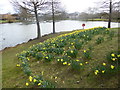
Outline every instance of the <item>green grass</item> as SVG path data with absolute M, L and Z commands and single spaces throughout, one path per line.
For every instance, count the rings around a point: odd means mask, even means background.
M 89 64 L 79 71 L 75 71 L 73 70 L 68 66 L 64 66 L 60 64 L 59 65 L 56 61 L 48 62 L 38 61 L 35 59 L 33 57 L 31 61 L 30 59 L 30 66 L 33 73 L 38 75 L 41 74 L 42 71 L 44 71 L 44 73 L 43 75 L 45 79 L 50 81 L 55 84 L 58 88 L 98 88 L 105 87 L 112 88 L 117 87 L 118 82 L 116 78 L 117 78 L 117 75 L 105 77 L 96 77 L 92 71 L 92 67 L 96 67 L 99 64 L 103 62 L 106 62 L 106 54 L 112 50 L 117 51 L 118 43 L 118 36 L 117 38 L 118 29 L 115 28 L 110 30 L 115 31 L 116 36 L 114 36 L 112 40 L 108 41 L 107 42 L 107 37 L 102 35 L 97 35 L 90 41 L 81 48 L 80 51 L 82 51 L 89 48 L 87 47 L 91 45 L 95 48 L 92 51 L 92 56 L 93 58 L 89 60 L 85 59 L 84 60 L 88 61 L 89 63 Z M 62 33 L 52 35 L 54 34 L 52 34 L 44 37 L 39 40 L 34 40 L 24 44 L 19 45 L 13 48 L 9 48 L 2 51 L 3 58 L 2 61 L 2 69 L 3 79 L 2 77 L 3 87 L 6 88 L 12 88 L 16 87 L 20 88 L 26 87 L 24 83 L 28 82 L 28 78 L 19 67 L 16 67 L 16 65 L 19 61 L 16 56 L 16 53 L 19 53 L 23 51 L 23 50 L 27 50 L 28 48 L 29 47 L 40 42 L 52 37 L 55 37 L 61 34 L 67 33 L 69 32 L 64 32 Z M 95 40 L 100 36 L 103 36 L 105 39 L 105 41 L 98 45 L 95 44 Z M 83 57 L 81 52 L 80 53 L 79 51 L 78 56 L 81 56 L 76 58 L 80 58 L 79 59 Z M 56 79 L 53 77 L 57 77 L 57 79 Z M 33 87 L 32 85 L 28 87 Z
M 9 23 L 9 20 L 0 20 L 0 24 L 5 23 Z M 12 20 L 12 22 L 20 22 L 20 20 Z

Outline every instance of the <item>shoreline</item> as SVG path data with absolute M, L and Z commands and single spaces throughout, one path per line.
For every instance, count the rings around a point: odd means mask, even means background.
M 72 31 L 62 31 L 62 32 L 57 32 L 55 34 L 51 33 L 43 35 L 40 39 L 37 39 L 38 38 L 30 39 L 27 42 L 23 42 L 23 43 L 18 44 L 12 47 L 5 47 L 4 49 L 0 50 L 0 52 L 2 52 L 8 49 L 15 48 L 23 44 L 26 44 L 33 41 L 36 41 L 38 42 L 39 41 L 39 42 L 42 42 L 50 38 L 48 38 L 46 39 L 46 37 L 54 35 L 54 37 L 51 37 L 54 38 L 56 35 L 59 35 L 63 33 L 69 33 L 70 32 L 76 31 L 76 30 L 72 30 Z M 116 27 L 118 30 L 120 27 Z M 111 29 L 114 29 L 114 28 L 111 28 Z M 77 30 L 78 30 L 78 29 Z M 82 29 L 81 29 L 82 30 Z
M 21 43 L 16 45 L 12 47 L 5 47 L 4 49 L 0 50 L 0 52 L 2 52 L 9 49 L 18 47 L 19 46 L 23 44 L 26 44 L 33 41 L 35 41 L 39 42 L 37 41 L 42 42 L 48 39 L 50 38 L 47 38 L 47 39 L 45 38 L 53 35 L 57 36 L 55 35 L 60 35 L 60 34 L 68 32 L 68 33 L 73 31 L 62 31 L 64 32 L 56 32 L 55 34 L 51 33 L 43 35 L 40 39 L 34 38 L 35 39 L 30 39 L 26 42 Z M 76 30 L 72 30 L 74 31 Z M 54 38 L 53 36 L 52 38 Z

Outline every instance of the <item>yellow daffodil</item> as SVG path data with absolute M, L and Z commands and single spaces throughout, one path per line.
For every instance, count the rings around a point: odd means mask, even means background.
M 38 83 L 38 86 L 42 85 L 40 84 L 42 83 Z
M 45 58 L 48 59 L 48 57 Z
M 103 63 L 103 66 L 106 66 L 106 63 Z
M 112 65 L 111 64 L 111 69 L 114 69 L 116 67 Z
M 94 71 L 95 75 L 96 75 L 99 73 L 95 72 Z
M 28 84 L 30 83 L 26 83 L 26 86 L 30 85 Z
M 88 64 L 88 62 L 84 62 L 87 64 Z
M 102 70 L 102 73 L 105 73 L 105 70 Z
M 71 52 L 72 53 L 73 53 L 72 49 Z
M 34 79 L 33 82 L 36 82 L 38 80 Z
M 80 63 L 81 66 L 84 64 Z
M 72 64 L 70 63 L 67 65 L 70 66 Z
M 60 61 L 60 59 L 57 59 L 57 61 Z
M 116 56 L 119 57 L 120 57 L 120 53 L 119 55 Z
M 33 80 L 32 76 L 29 76 L 30 83 L 31 81 L 32 83 L 32 78 Z
M 112 57 L 115 57 L 115 54 L 111 54 Z
M 63 61 L 63 59 L 60 60 Z
M 20 67 L 20 64 L 15 65 L 18 67 Z
M 96 70 L 94 71 L 98 73 L 100 71 Z
M 71 43 L 72 46 L 74 43 Z
M 80 60 L 75 60 L 78 62 Z
M 64 62 L 63 65 L 66 65 L 67 63 L 68 62 Z
M 57 77 L 54 78 L 57 79 Z
M 86 51 L 87 50 L 84 50 L 84 54 Z
M 112 58 L 113 61 L 117 60 L 115 59 L 117 58 Z

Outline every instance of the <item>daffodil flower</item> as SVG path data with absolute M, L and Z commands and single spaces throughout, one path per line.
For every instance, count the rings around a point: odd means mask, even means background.
M 87 50 L 84 50 L 84 54 L 86 51 Z
M 105 73 L 105 70 L 103 70 L 102 73 Z
M 54 78 L 57 79 L 57 77 Z
M 88 62 L 84 62 L 87 64 L 88 64 Z
M 112 65 L 111 64 L 111 69 L 114 69 L 116 67 Z
M 33 80 L 32 76 L 29 76 L 30 83 L 31 81 L 32 83 L 32 78 Z
M 103 66 L 106 66 L 106 63 L 103 63 Z
M 67 63 L 68 62 L 64 62 L 63 65 L 66 65 Z
M 38 83 L 38 86 L 42 85 L 40 84 L 42 83 Z
M 115 57 L 115 54 L 111 54 L 112 57 Z
M 60 59 L 57 59 L 57 61 L 60 61 Z
M 100 71 L 96 70 L 94 71 L 98 73 Z
M 116 56 L 119 57 L 120 57 L 120 53 L 119 55 Z
M 78 62 L 80 60 L 75 60 Z
M 99 73 L 95 72 L 94 71 L 95 75 L 96 75 Z
M 18 67 L 20 67 L 20 64 L 15 65 Z
M 117 58 L 112 58 L 113 61 L 117 60 L 115 59 Z
M 80 63 L 81 66 L 84 64 Z
M 36 82 L 38 80 L 34 79 L 33 82 Z
M 63 61 L 63 59 L 60 60 Z
M 28 84 L 30 83 L 26 83 L 26 86 L 30 85 Z
M 72 53 L 73 53 L 72 49 L 71 52 Z
M 70 63 L 67 65 L 70 66 L 72 64 Z

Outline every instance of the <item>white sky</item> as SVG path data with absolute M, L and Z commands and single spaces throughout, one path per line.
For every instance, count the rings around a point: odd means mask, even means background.
M 88 7 L 95 7 L 96 3 L 95 5 L 95 2 L 103 1 L 101 0 L 61 0 L 63 5 L 64 5 L 67 11 L 71 13 L 74 12 L 81 12 L 85 11 Z M 12 6 L 9 1 L 10 0 L 0 0 L 0 13 L 6 13 L 11 12 L 9 13 L 14 13 L 14 10 Z

